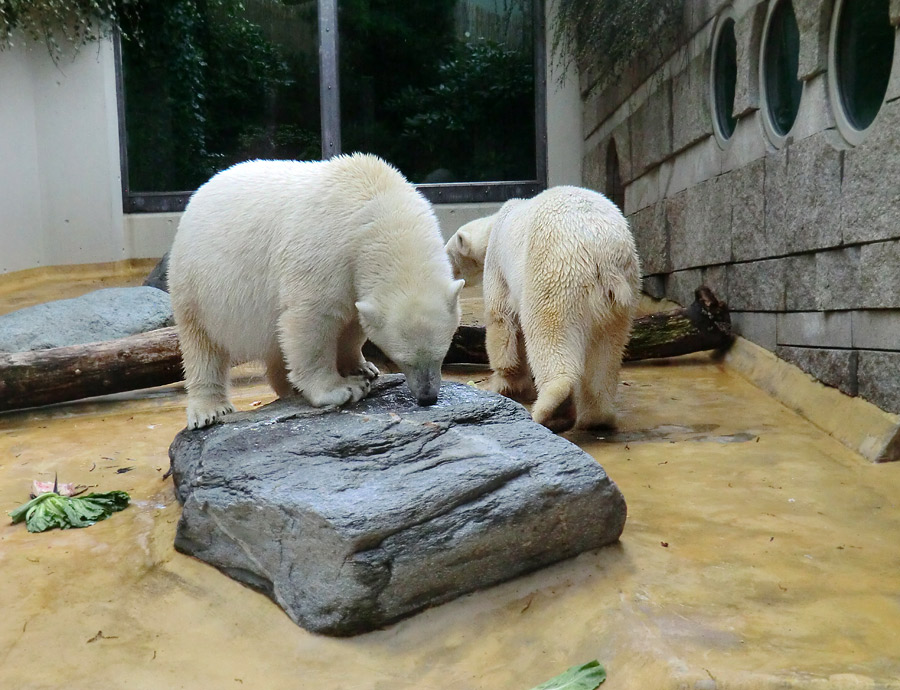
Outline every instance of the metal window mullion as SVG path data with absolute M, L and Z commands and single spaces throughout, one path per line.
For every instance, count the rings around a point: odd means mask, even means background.
M 547 100 L 547 51 L 545 11 L 545 0 L 533 0 L 534 62 L 535 118 L 535 148 L 536 179 L 541 186 L 545 187 L 548 183 Z
M 320 110 L 322 158 L 327 159 L 341 153 L 340 103 L 339 80 L 338 15 L 337 0 L 318 0 Z

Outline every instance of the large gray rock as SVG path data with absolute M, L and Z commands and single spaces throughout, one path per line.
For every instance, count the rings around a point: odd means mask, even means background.
M 0 352 L 22 352 L 115 339 L 173 325 L 173 316 L 169 295 L 164 291 L 151 287 L 104 288 L 72 299 L 53 301 L 26 308 L 0 316 Z
M 144 281 L 143 285 L 157 288 L 168 293 L 168 270 L 169 252 L 166 252 Z
M 377 378 L 369 398 L 343 409 L 314 410 L 296 399 L 278 401 L 257 410 L 228 416 L 224 424 L 179 434 L 169 450 L 177 495 L 184 505 L 175 540 L 176 549 L 211 563 L 232 577 L 264 591 L 304 629 L 334 635 L 351 635 L 376 629 L 422 609 L 617 540 L 625 524 L 626 504 L 618 488 L 592 458 L 568 441 L 533 423 L 523 407 L 505 398 L 461 384 L 444 382 L 437 405 L 418 408 L 399 374 Z

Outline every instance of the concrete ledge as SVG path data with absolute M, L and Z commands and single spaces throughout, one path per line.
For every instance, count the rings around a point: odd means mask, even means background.
M 891 414 L 860 398 L 847 396 L 837 390 L 820 383 L 797 367 L 782 360 L 769 351 L 742 338 L 738 338 L 724 358 L 726 365 L 849 448 L 872 462 L 900 461 L 900 415 Z

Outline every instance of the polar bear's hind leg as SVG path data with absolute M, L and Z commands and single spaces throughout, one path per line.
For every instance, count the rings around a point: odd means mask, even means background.
M 486 328 L 486 348 L 490 364 L 493 371 L 489 385 L 490 390 L 524 403 L 533 402 L 537 396 L 527 358 L 524 338 L 517 317 L 491 309 Z
M 620 309 L 594 327 L 585 362 L 585 370 L 581 384 L 577 403 L 578 413 L 576 428 L 615 428 L 615 405 L 623 352 L 628 341 L 631 322 L 629 315 Z
M 295 394 L 294 389 L 289 379 L 286 365 L 280 349 L 277 349 L 265 359 L 266 367 L 266 377 L 269 384 L 279 398 L 284 398 L 289 397 Z
M 584 366 L 584 338 L 579 326 L 562 318 L 549 319 L 523 315 L 523 322 L 526 347 L 538 394 L 532 410 L 533 420 L 558 433 L 565 431 L 573 427 L 576 421 L 575 390 Z

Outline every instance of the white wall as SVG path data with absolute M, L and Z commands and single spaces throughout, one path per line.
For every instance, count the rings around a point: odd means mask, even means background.
M 90 44 L 54 63 L 44 45 L 20 39 L 12 49 L 0 53 L 0 274 L 39 266 L 113 261 L 127 257 L 119 177 L 118 128 L 113 47 L 110 41 Z
M 34 108 L 31 73 L 28 61 L 17 51 L 0 52 L 0 274 L 40 265 L 43 261 L 43 228 Z
M 558 0 L 550 0 L 546 8 L 547 83 L 548 161 L 548 186 L 567 185 L 582 186 L 583 131 L 582 127 L 583 109 L 579 86 L 579 77 L 574 60 L 566 61 L 557 59 L 552 53 L 554 16 Z M 561 72 L 561 66 L 567 62 L 571 63 L 567 72 Z

